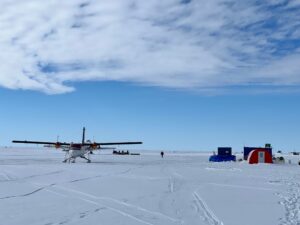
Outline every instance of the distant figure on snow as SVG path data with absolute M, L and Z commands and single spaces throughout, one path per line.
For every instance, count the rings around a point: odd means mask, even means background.
M 160 152 L 162 159 L 164 156 L 164 152 L 162 150 L 161 153 Z

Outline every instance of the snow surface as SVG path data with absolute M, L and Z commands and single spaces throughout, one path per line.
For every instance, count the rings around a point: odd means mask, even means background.
M 250 165 L 245 162 L 219 163 L 208 163 L 208 154 L 202 153 L 166 153 L 165 158 L 161 159 L 158 153 L 143 153 L 139 156 L 124 156 L 99 153 L 92 157 L 92 163 L 88 164 L 81 160 L 74 164 L 62 164 L 64 153 L 56 150 L 39 149 L 1 148 L 0 156 L 0 225 L 54 225 L 71 224 L 92 225 L 96 224 L 107 225 L 197 225 L 251 225 L 300 224 L 300 167 L 296 164 L 299 158 L 290 156 L 293 164 L 277 165 Z

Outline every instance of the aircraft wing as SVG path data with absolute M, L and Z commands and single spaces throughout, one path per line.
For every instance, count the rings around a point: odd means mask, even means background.
M 85 143 L 82 145 L 89 146 L 91 150 L 97 150 L 101 149 L 102 150 L 109 149 L 113 149 L 113 150 L 117 148 L 113 147 L 102 147 L 104 144 L 104 146 L 117 145 L 125 145 L 138 144 L 142 144 L 142 142 L 111 142 L 99 143 L 96 142 L 92 143 Z
M 11 141 L 14 143 L 32 144 L 39 144 L 48 145 L 63 146 L 69 146 L 70 144 L 71 143 L 62 142 L 64 143 L 60 142 L 51 142 L 35 141 L 28 141 L 26 140 L 22 141 L 16 140 Z
M 139 144 L 143 144 L 143 142 L 107 142 L 105 143 L 94 143 L 94 144 L 99 146 L 106 145 L 128 145 Z

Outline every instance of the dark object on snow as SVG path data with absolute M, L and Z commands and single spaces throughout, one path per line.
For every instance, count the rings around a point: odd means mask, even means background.
M 125 151 L 121 150 L 123 151 L 118 151 L 114 150 L 113 153 L 113 154 L 118 155 L 129 155 L 129 151 L 127 151 L 129 150 Z
M 130 153 L 130 155 L 140 155 L 140 153 Z
M 280 156 L 281 157 L 277 157 L 274 159 L 273 157 L 273 162 L 277 164 L 285 164 L 285 160 L 284 157 Z
M 164 156 L 164 152 L 162 150 L 160 154 L 163 159 Z

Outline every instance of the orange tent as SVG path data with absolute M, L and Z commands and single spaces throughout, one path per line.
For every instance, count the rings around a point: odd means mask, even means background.
M 272 156 L 270 152 L 264 149 L 262 149 L 258 148 L 258 149 L 253 150 L 249 153 L 248 160 L 249 164 L 266 163 L 273 163 L 272 158 Z

